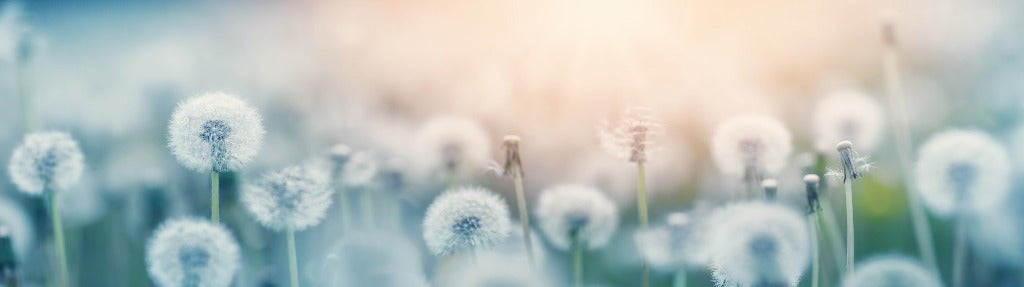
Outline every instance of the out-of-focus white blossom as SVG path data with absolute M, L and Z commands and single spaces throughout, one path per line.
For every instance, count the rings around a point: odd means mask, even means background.
M 146 259 L 150 276 L 157 285 L 163 287 L 197 286 L 202 287 L 225 287 L 230 285 L 234 276 L 240 265 L 239 246 L 228 230 L 221 225 L 198 219 L 175 219 L 164 223 L 157 229 L 149 240 L 147 247 Z
M 11 179 L 20 190 L 31 195 L 41 195 L 44 190 L 51 189 L 55 191 L 60 191 L 68 189 L 80 180 L 84 167 L 84 158 L 78 144 L 69 134 L 61 132 L 37 132 L 25 136 L 24 140 L 14 151 L 10 159 L 8 170 Z
M 468 118 L 453 116 L 441 116 L 431 119 L 422 126 L 416 132 L 412 140 L 411 152 L 409 156 L 412 170 L 420 179 L 431 181 L 443 181 L 453 179 L 464 179 L 476 173 L 482 174 L 491 158 L 491 142 L 487 131 L 476 121 Z
M 745 116 L 731 119 L 721 124 L 717 127 L 711 140 L 712 156 L 717 167 L 725 174 L 744 177 L 769 175 L 777 172 L 783 168 L 792 150 L 792 138 L 790 133 L 781 122 L 769 117 L 753 116 Z
M 586 249 L 597 249 L 607 244 L 618 227 L 618 216 L 616 206 L 603 194 L 594 188 L 582 185 L 562 185 L 549 188 L 541 192 L 535 212 L 540 228 L 554 247 L 563 250 L 571 249 L 572 237 L 574 233 Z
M 647 161 L 650 154 L 655 149 L 656 139 L 663 134 L 663 127 L 655 121 L 650 108 L 642 107 L 630 107 L 625 110 L 619 122 L 615 123 L 605 122 L 599 134 L 602 147 L 612 155 L 625 161 L 643 163 Z
M 810 258 L 809 234 L 806 223 L 800 213 L 777 204 L 758 202 L 750 202 L 730 205 L 717 210 L 708 223 L 713 224 L 708 237 L 708 243 L 711 250 L 711 270 L 717 286 L 797 286 Z
M 902 256 L 892 255 L 887 255 L 867 260 L 866 262 L 859 263 L 855 272 L 844 280 L 842 284 L 843 287 L 862 287 L 895 286 L 936 287 L 943 286 L 940 279 L 934 274 L 930 272 L 917 261 Z
M 875 150 L 882 138 L 886 121 L 882 107 L 877 100 L 859 91 L 853 90 L 839 90 L 829 94 L 818 101 L 814 111 L 813 124 L 815 135 L 815 146 L 821 154 L 831 154 L 835 144 L 842 141 L 850 141 L 862 151 L 869 153 Z
M 924 203 L 937 215 L 949 215 L 958 211 L 977 210 L 991 208 L 1005 201 L 1010 193 L 1011 170 L 1008 153 L 1002 145 L 983 132 L 967 130 L 951 130 L 933 136 L 920 147 L 914 173 L 915 191 L 919 193 Z
M 279 231 L 287 229 L 298 231 L 319 224 L 324 217 L 327 209 L 331 204 L 333 191 L 329 185 L 328 171 L 315 164 L 307 163 L 285 168 L 279 171 L 269 173 L 263 176 L 258 182 L 245 187 L 242 200 L 247 209 L 259 223 L 273 230 Z

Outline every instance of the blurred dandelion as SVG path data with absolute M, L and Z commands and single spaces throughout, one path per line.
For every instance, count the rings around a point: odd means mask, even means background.
M 489 190 L 477 187 L 460 187 L 445 191 L 431 203 L 426 212 L 423 223 L 424 240 L 431 253 L 440 256 L 452 255 L 462 251 L 472 251 L 478 248 L 488 248 L 508 238 L 510 227 L 509 211 L 503 199 Z
M 886 255 L 871 259 L 861 264 L 860 268 L 850 276 L 843 281 L 842 286 L 847 287 L 902 286 L 933 287 L 938 287 L 943 286 L 939 278 L 916 261 L 902 256 L 892 255 Z
M 584 249 L 593 250 L 602 247 L 607 244 L 617 227 L 618 221 L 617 209 L 609 199 L 594 188 L 580 185 L 561 185 L 544 190 L 541 194 L 535 212 L 541 229 L 554 247 L 572 252 L 574 265 L 574 286 L 581 286 L 583 277 L 583 263 L 582 258 Z
M 32 222 L 21 206 L 14 202 L 4 197 L 0 197 L 0 224 L 7 232 L 13 242 L 13 248 L 16 256 L 23 259 L 29 254 L 30 248 L 34 244 L 35 233 Z
M 187 218 L 170 220 L 162 224 L 154 233 L 147 244 L 146 259 L 150 276 L 157 285 L 163 287 L 187 286 L 192 287 L 229 287 L 240 264 L 239 247 L 229 231 L 221 225 L 204 220 Z
M 716 128 L 711 140 L 712 156 L 716 165 L 721 172 L 728 175 L 741 177 L 746 184 L 748 197 L 757 196 L 755 190 L 759 189 L 761 180 L 767 175 L 774 174 L 783 168 L 792 150 L 791 135 L 782 123 L 772 118 L 757 116 L 745 116 L 731 119 L 721 124 Z
M 198 172 L 211 174 L 211 217 L 214 222 L 219 222 L 219 174 L 223 172 L 236 171 L 253 160 L 262 143 L 265 132 L 260 114 L 246 102 L 231 95 L 217 92 L 193 97 L 179 104 L 170 118 L 168 145 L 179 162 L 186 167 Z
M 288 167 L 276 172 L 272 172 L 265 175 L 255 184 L 247 186 L 242 199 L 247 209 L 259 223 L 273 230 L 286 232 L 289 256 L 291 283 L 292 287 L 298 287 L 298 275 L 294 233 L 319 224 L 324 217 L 327 209 L 331 203 L 332 191 L 329 186 L 328 171 L 313 163 Z
M 59 285 L 64 287 L 68 286 L 68 271 L 63 229 L 57 193 L 65 191 L 80 180 L 84 167 L 84 158 L 77 142 L 69 135 L 62 132 L 38 132 L 26 135 L 23 142 L 13 151 L 8 168 L 10 177 L 21 191 L 34 196 L 45 196 L 49 209 L 54 236 L 55 251 L 57 255 L 59 274 Z
M 821 274 L 820 268 L 821 264 L 819 232 L 821 224 L 821 217 L 820 213 L 822 209 L 819 193 L 820 181 L 820 177 L 814 174 L 808 174 L 803 177 L 807 199 L 807 207 L 808 229 L 810 234 L 812 259 L 812 286 L 815 287 L 819 286 Z
M 861 151 L 868 152 L 874 151 L 881 140 L 884 129 L 885 118 L 882 106 L 877 100 L 859 91 L 853 90 L 840 90 L 831 93 L 819 100 L 814 111 L 814 118 L 813 122 L 816 139 L 815 144 L 819 152 L 823 154 L 831 153 L 835 143 L 846 140 L 855 143 Z
M 657 138 L 663 133 L 661 124 L 656 122 L 651 109 L 644 107 L 631 107 L 626 109 L 620 121 L 615 124 L 605 122 L 600 134 L 601 146 L 611 154 L 621 159 L 636 163 L 637 169 L 637 206 L 639 223 L 642 230 L 647 230 L 649 225 L 648 220 L 648 214 L 645 165 L 650 153 L 654 151 Z M 643 287 L 649 286 L 649 267 L 646 261 L 641 261 L 641 278 Z
M 951 130 L 935 135 L 920 148 L 918 160 L 915 167 L 916 190 L 927 205 L 935 214 L 943 216 L 953 215 L 956 222 L 953 275 L 952 286 L 961 286 L 966 252 L 967 221 L 969 216 L 976 211 L 994 208 L 1009 198 L 1012 171 L 1008 153 L 1003 146 L 986 134 L 978 131 L 962 130 Z
M 384 287 L 412 287 L 427 286 L 423 273 L 423 267 L 419 257 L 420 251 L 401 234 L 379 233 L 367 233 L 360 232 L 345 234 L 341 239 L 327 254 L 324 260 L 318 277 L 323 281 L 317 286 L 344 287 L 356 287 L 370 285 Z
M 713 218 L 715 222 L 708 239 L 712 244 L 711 266 L 713 278 L 718 286 L 796 286 L 810 256 L 809 237 L 806 223 L 798 213 L 780 205 L 760 202 L 749 202 L 722 207 Z
M 778 193 L 778 188 L 779 184 L 777 180 L 773 179 L 766 179 L 761 182 L 761 186 L 764 191 L 764 197 L 766 201 L 772 201 L 776 200 Z
M 667 218 L 664 226 L 644 231 L 638 231 L 635 236 L 637 247 L 640 251 L 643 259 L 650 263 L 654 269 L 666 272 L 672 272 L 676 274 L 673 280 L 675 287 L 682 287 L 687 285 L 687 270 L 699 267 L 703 262 L 696 251 L 699 245 L 696 241 L 698 237 L 692 233 L 696 231 L 690 218 L 686 213 L 671 213 Z
M 440 116 L 429 120 L 416 132 L 412 140 L 412 150 L 410 156 L 413 171 L 420 179 L 435 182 L 440 178 L 444 182 L 446 187 L 450 188 L 475 172 L 483 171 L 490 158 L 491 146 L 488 134 L 484 128 L 473 119 L 454 116 Z M 443 174 L 436 174 L 439 170 Z

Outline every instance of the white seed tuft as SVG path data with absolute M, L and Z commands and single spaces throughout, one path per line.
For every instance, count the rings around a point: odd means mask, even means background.
M 841 141 L 848 140 L 856 144 L 860 150 L 869 153 L 875 150 L 882 138 L 885 124 L 883 108 L 878 101 L 859 91 L 849 90 L 839 90 L 828 95 L 819 100 L 814 111 L 813 123 L 815 135 L 815 144 L 819 152 L 827 154 L 832 152 L 833 144 Z
M 76 141 L 68 133 L 58 132 L 38 132 L 26 135 L 22 144 L 17 147 L 12 154 L 8 168 L 11 179 L 20 190 L 31 195 L 42 195 L 44 189 L 51 189 L 55 191 L 65 190 L 78 183 L 81 177 L 84 167 L 84 161 L 82 153 Z
M 509 235 L 511 225 L 508 208 L 505 202 L 501 197 L 486 189 L 477 187 L 462 187 L 448 190 L 436 198 L 427 210 L 423 225 L 424 238 L 429 249 L 434 255 L 450 255 L 465 250 L 481 247 L 488 248 L 506 239 Z
M 148 242 L 146 258 L 150 275 L 157 286 L 166 287 L 194 286 L 199 287 L 225 287 L 230 285 L 235 274 L 239 267 L 239 246 L 228 230 L 221 225 L 198 219 L 175 219 L 164 223 L 155 232 Z
M 587 249 L 597 249 L 607 244 L 616 230 L 619 221 L 616 207 L 612 201 L 599 191 L 591 187 L 580 185 L 562 185 L 543 190 L 539 198 L 535 212 L 541 229 L 554 247 L 563 250 L 569 250 L 572 239 L 571 235 L 575 232 Z
M 976 210 L 990 208 L 1005 201 L 1010 193 L 1011 175 L 1011 165 L 1008 159 L 1008 151 L 994 139 L 981 131 L 959 130 L 951 130 L 932 136 L 919 150 L 914 172 L 915 190 L 920 194 L 925 204 L 937 215 L 950 215 L 958 210 L 958 203 L 964 203 L 963 208 Z
M 308 163 L 289 167 L 264 175 L 257 183 L 246 186 L 243 195 L 242 200 L 247 209 L 259 223 L 273 230 L 280 231 L 288 228 L 297 231 L 319 224 L 332 202 L 332 190 L 329 185 L 328 172 L 319 165 Z
M 491 158 L 491 147 L 490 138 L 484 128 L 476 121 L 468 118 L 453 116 L 440 116 L 430 120 L 417 131 L 412 141 L 412 153 L 409 157 L 412 164 L 412 171 L 421 179 L 430 181 L 447 180 L 452 178 L 463 179 L 477 173 L 484 171 Z
M 655 120 L 651 109 L 644 107 L 630 107 L 625 110 L 619 122 L 615 123 L 607 122 L 603 123 L 602 128 L 599 134 L 602 147 L 608 152 L 619 159 L 642 163 L 646 162 L 649 156 L 654 150 L 656 141 L 663 132 L 662 126 Z
M 784 167 L 792 149 L 791 134 L 782 123 L 772 118 L 757 116 L 736 117 L 719 125 L 716 129 L 711 141 L 712 154 L 715 163 L 721 172 L 728 175 L 746 177 L 754 176 L 756 178 L 776 173 Z
M 695 229 L 688 215 L 684 213 L 673 213 L 668 216 L 665 225 L 645 231 L 638 231 L 635 237 L 636 244 L 642 255 L 643 259 L 650 263 L 652 267 L 665 272 L 673 272 L 683 269 L 693 268 L 702 265 L 703 261 L 696 251 L 698 247 L 696 239 L 700 238 L 694 234 Z
M 179 104 L 172 116 L 169 125 L 169 146 L 175 156 L 182 165 L 198 172 L 206 172 L 215 171 L 219 172 L 236 171 L 254 159 L 263 141 L 264 131 L 261 115 L 246 102 L 233 96 L 218 92 L 206 94 L 189 99 Z
M 809 235 L 805 221 L 799 213 L 779 205 L 760 202 L 752 202 L 731 205 L 719 209 L 708 220 L 712 225 L 707 239 L 711 253 L 711 267 L 715 281 L 718 286 L 796 286 L 810 258 Z

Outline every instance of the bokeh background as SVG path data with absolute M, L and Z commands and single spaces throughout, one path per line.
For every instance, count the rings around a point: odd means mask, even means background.
M 309 1 L 45 1 L 5 2 L 0 9 L 0 152 L 0 162 L 6 162 L 27 126 L 68 131 L 80 141 L 88 166 L 84 182 L 72 191 L 81 203 L 65 211 L 74 277 L 79 286 L 151 286 L 144 267 L 145 239 L 164 218 L 205 215 L 208 208 L 207 177 L 177 165 L 166 145 L 168 119 L 178 101 L 210 90 L 240 95 L 261 111 L 267 133 L 260 157 L 242 172 L 226 175 L 222 187 L 227 221 L 244 248 L 245 266 L 236 281 L 236 286 L 283 286 L 287 279 L 282 235 L 259 228 L 237 203 L 238 186 L 264 172 L 320 155 L 337 142 L 382 154 L 406 154 L 411 134 L 424 122 L 438 115 L 460 115 L 478 120 L 490 134 L 494 160 L 500 160 L 500 138 L 508 133 L 522 136 L 528 199 L 534 200 L 539 190 L 558 183 L 583 181 L 599 186 L 620 204 L 623 225 L 609 248 L 587 257 L 587 281 L 602 286 L 631 286 L 637 281 L 638 258 L 631 247 L 635 218 L 632 200 L 634 174 L 628 164 L 615 161 L 599 150 L 598 125 L 632 105 L 653 106 L 666 129 L 660 152 L 651 158 L 652 219 L 659 223 L 668 212 L 692 210 L 723 196 L 727 185 L 709 160 L 708 141 L 715 125 L 732 116 L 754 113 L 778 117 L 791 129 L 798 153 L 815 151 L 811 119 L 816 99 L 836 88 L 852 88 L 883 101 L 881 24 L 888 19 L 895 24 L 912 131 L 917 142 L 938 131 L 954 127 L 983 129 L 1008 144 L 1016 158 L 1024 146 L 1012 139 L 1024 104 L 1024 2 L 949 0 L 853 1 L 563 0 Z M 878 165 L 857 191 L 857 258 L 896 252 L 916 257 L 903 180 L 891 136 L 872 157 Z M 21 267 L 26 282 L 46 284 L 49 272 L 50 238 L 43 204 L 16 191 L 4 171 L 0 177 L 0 194 L 27 209 L 36 224 L 32 248 Z M 303 281 L 314 285 L 325 253 L 339 233 L 330 217 L 322 226 L 299 234 Z M 970 279 L 982 285 L 1017 286 L 1019 266 L 975 255 Z M 427 201 L 418 196 L 400 196 L 404 210 L 401 231 L 417 244 L 422 244 L 418 227 Z M 931 217 L 941 270 L 948 270 L 952 235 L 948 220 Z M 790 177 L 780 176 L 781 191 L 799 206 L 802 194 L 799 166 L 795 158 Z M 513 199 L 509 182 L 482 169 L 469 182 L 486 186 Z M 568 275 L 568 254 L 549 249 L 550 269 Z M 419 195 L 437 187 L 409 182 L 402 190 Z M 706 274 L 691 275 L 691 286 L 711 286 Z M 670 275 L 654 273 L 654 286 L 668 286 Z M 429 275 L 435 258 L 422 254 Z M 32 98 L 26 103 L 18 97 L 24 92 Z

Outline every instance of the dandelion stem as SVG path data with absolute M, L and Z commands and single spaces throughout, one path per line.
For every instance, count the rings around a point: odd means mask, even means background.
M 574 277 L 573 284 L 574 287 L 581 287 L 583 279 L 583 251 L 582 244 L 576 230 L 571 233 L 571 239 L 573 258 L 573 268 L 574 272 L 573 279 Z
M 296 248 L 294 231 L 292 227 L 288 227 L 286 232 L 287 236 L 287 240 L 289 260 L 290 286 L 293 287 L 297 287 L 299 286 Z
M 363 222 L 365 227 L 369 228 L 373 227 L 376 223 L 375 217 L 374 204 L 373 192 L 369 190 L 363 190 L 362 195 L 362 199 L 361 206 L 362 204 Z
M 824 224 L 824 233 L 828 236 L 829 246 L 831 250 L 833 259 L 837 270 L 842 269 L 845 263 L 844 256 L 845 256 L 842 244 L 842 240 L 844 240 L 838 227 L 838 221 L 832 209 L 832 204 L 826 200 L 823 200 L 822 209 L 819 215 L 819 224 Z
M 811 232 L 811 239 L 812 261 L 812 282 L 811 280 L 812 287 L 818 287 L 820 279 L 820 254 L 818 236 L 818 229 L 819 223 L 818 216 L 813 213 L 808 216 L 809 229 Z
M 853 211 L 852 181 L 853 180 L 846 180 L 844 186 L 846 197 L 846 228 L 847 232 L 846 241 L 846 274 L 851 275 L 854 270 L 854 234 Z
M 961 214 L 956 219 L 956 230 L 954 248 L 952 278 L 952 287 L 959 287 L 963 286 L 963 281 L 966 256 L 966 227 L 965 220 Z
M 646 181 L 644 165 L 644 161 L 638 161 L 637 164 L 637 194 L 638 214 L 641 230 L 645 231 L 648 230 L 648 212 L 646 190 Z M 649 265 L 645 260 L 641 260 L 641 279 L 643 287 L 649 287 Z
M 912 138 L 909 129 L 899 69 L 899 59 L 895 41 L 895 27 L 889 22 L 883 28 L 883 36 L 886 43 L 883 56 L 883 70 L 892 123 L 901 168 L 907 185 L 911 182 L 910 175 Z M 932 240 L 930 227 L 927 221 L 927 217 L 917 195 L 907 188 L 908 203 L 914 228 L 914 232 L 920 255 L 932 272 L 938 273 L 937 263 Z
M 673 286 L 676 287 L 686 287 L 688 282 L 687 281 L 687 272 L 685 268 L 680 268 L 680 269 L 676 271 L 675 276 L 673 280 Z
M 339 208 L 341 213 L 342 219 L 342 230 L 348 232 L 351 228 L 352 224 L 351 213 L 351 205 L 349 201 L 349 197 L 348 193 L 343 184 L 338 184 L 337 190 L 339 199 Z
M 220 223 L 219 198 L 219 172 L 215 171 L 211 171 L 211 220 L 215 223 Z
M 521 166 L 514 163 L 512 167 L 514 187 L 516 194 L 519 216 L 522 227 L 524 244 L 529 263 L 531 268 L 534 268 L 536 265 L 533 252 L 531 232 L 528 212 L 523 183 L 523 176 Z
M 19 55 L 16 62 L 17 84 L 17 90 L 22 108 L 21 112 L 23 133 L 26 134 L 34 130 L 34 125 L 32 109 L 32 97 L 30 83 L 30 58 Z
M 50 208 L 50 214 L 54 236 L 54 247 L 58 262 L 59 278 L 59 282 L 58 286 L 63 287 L 67 287 L 69 283 L 68 280 L 68 275 L 67 260 L 65 248 L 64 236 L 58 202 L 55 191 L 49 190 L 50 191 L 45 191 Z

